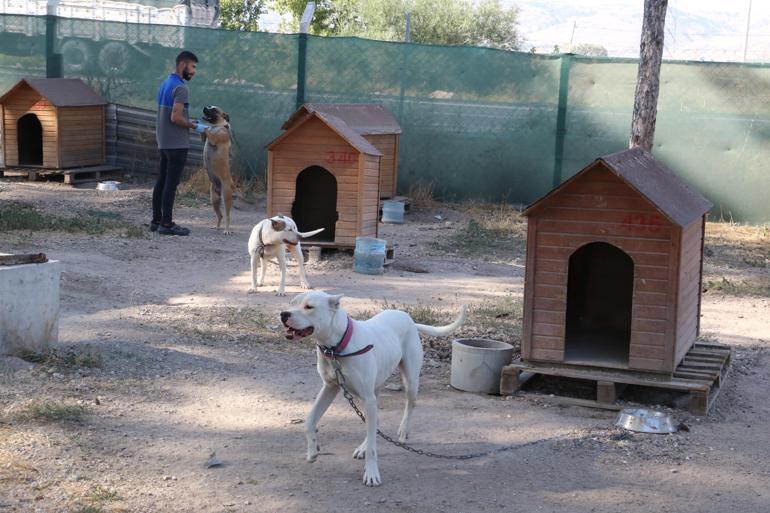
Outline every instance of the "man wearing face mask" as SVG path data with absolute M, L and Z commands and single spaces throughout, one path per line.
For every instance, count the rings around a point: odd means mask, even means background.
M 182 172 L 185 166 L 189 147 L 189 130 L 204 131 L 207 126 L 202 123 L 189 120 L 189 92 L 185 81 L 190 81 L 196 72 L 198 59 L 192 52 L 182 51 L 176 58 L 175 72 L 170 74 L 161 85 L 157 97 L 158 105 L 156 131 L 157 144 L 160 151 L 160 165 L 158 179 L 154 187 L 152 196 L 153 214 L 149 229 L 165 235 L 189 236 L 189 230 L 174 223 L 172 217 L 174 200 Z

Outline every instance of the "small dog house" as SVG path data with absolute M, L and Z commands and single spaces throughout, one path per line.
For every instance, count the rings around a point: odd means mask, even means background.
M 320 246 L 353 247 L 357 236 L 377 237 L 382 165 L 386 155 L 366 138 L 378 135 L 385 151 L 391 151 L 392 179 L 394 184 L 398 126 L 385 108 L 375 105 L 326 105 L 306 104 L 293 114 L 283 126 L 285 132 L 267 146 L 268 159 L 267 210 L 269 217 L 278 213 L 290 214 L 302 232 L 322 227 L 325 231 L 309 239 Z M 391 137 L 392 148 L 384 144 L 386 137 Z M 386 133 L 374 134 L 378 127 Z
M 104 164 L 106 159 L 105 140 L 105 117 L 104 109 L 107 102 L 79 79 L 52 78 L 48 79 L 22 79 L 0 98 L 2 109 L 2 144 L 5 166 L 38 167 L 48 169 L 57 169 Z
M 522 360 L 672 374 L 699 334 L 703 242 L 706 214 L 713 204 L 688 186 L 650 154 L 640 149 L 631 149 L 599 158 L 525 210 L 528 222 L 522 349 Z
M 347 126 L 360 135 L 382 153 L 379 187 L 380 198 L 393 198 L 396 194 L 399 140 L 401 129 L 391 112 L 383 106 L 378 104 L 305 104 L 283 124 L 282 129 L 287 130 L 314 112 L 319 112 L 336 117 L 344 122 Z

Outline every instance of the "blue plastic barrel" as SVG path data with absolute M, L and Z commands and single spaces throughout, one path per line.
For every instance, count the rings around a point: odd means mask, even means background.
M 354 263 L 353 270 L 358 273 L 375 275 L 383 273 L 384 269 L 383 267 L 386 253 L 386 240 L 369 237 L 357 237 L 354 253 Z
M 387 200 L 383 202 L 382 211 L 382 223 L 389 223 L 400 224 L 404 222 L 404 213 L 405 205 L 403 201 Z

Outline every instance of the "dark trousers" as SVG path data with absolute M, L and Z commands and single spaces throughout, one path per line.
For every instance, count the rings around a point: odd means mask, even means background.
M 154 187 L 152 199 L 153 211 L 153 222 L 169 226 L 172 222 L 172 214 L 176 191 L 178 185 L 187 160 L 188 149 L 160 149 L 160 163 L 158 179 Z

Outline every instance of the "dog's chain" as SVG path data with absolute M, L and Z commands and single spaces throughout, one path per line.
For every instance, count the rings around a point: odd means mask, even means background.
M 384 433 L 378 427 L 377 434 L 382 438 L 396 446 L 411 452 L 428 457 L 457 460 L 467 460 L 535 445 L 556 440 L 556 438 L 537 440 L 520 444 L 505 446 L 486 451 L 459 455 L 455 455 L 439 454 L 413 447 L 403 442 L 396 440 Z M 345 378 L 341 371 L 340 365 L 338 359 L 332 359 L 335 370 L 335 375 L 338 384 L 343 391 L 343 395 L 359 418 L 365 423 L 366 420 L 364 415 L 354 402 L 354 398 L 345 385 Z

